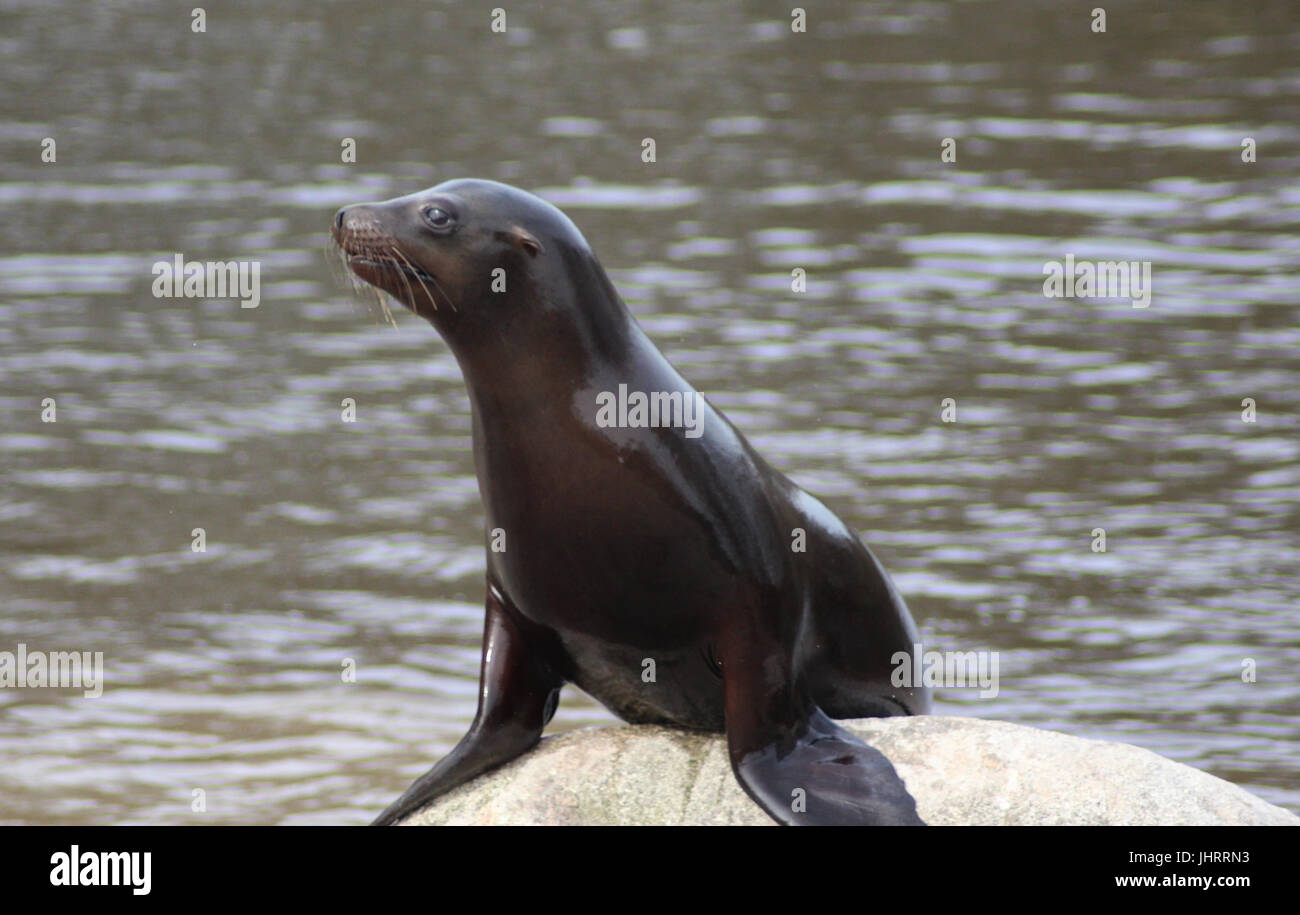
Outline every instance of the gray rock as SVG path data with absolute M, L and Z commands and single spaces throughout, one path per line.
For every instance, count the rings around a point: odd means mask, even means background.
M 1216 777 L 1127 744 L 1089 740 L 1004 722 L 968 718 L 918 717 L 857 720 L 844 724 L 890 759 L 916 799 L 921 817 L 933 825 L 1300 825 L 1300 818 Z M 525 756 L 450 793 L 407 819 L 403 825 L 769 825 L 773 822 L 743 793 L 731 772 L 724 737 L 650 726 L 587 728 L 544 740 Z

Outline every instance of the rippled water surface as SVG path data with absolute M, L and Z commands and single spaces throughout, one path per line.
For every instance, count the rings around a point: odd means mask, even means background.
M 489 4 L 245 2 L 209 6 L 206 34 L 190 32 L 190 4 L 43 2 L 0 5 L 0 648 L 103 651 L 108 685 L 95 701 L 70 690 L 0 689 L 0 821 L 27 823 L 362 823 L 454 743 L 473 715 L 482 615 L 483 517 L 470 457 L 468 402 L 454 359 L 430 327 L 402 314 L 395 329 L 340 283 L 323 250 L 333 209 L 467 175 L 515 182 L 564 207 L 587 234 L 631 308 L 670 359 L 780 467 L 858 528 L 894 575 L 932 647 L 1001 651 L 1001 695 L 941 692 L 938 712 L 990 717 L 1147 746 L 1300 812 L 1300 321 L 1300 9 L 1294 4 L 1136 3 L 1110 8 L 1106 34 L 1093 34 L 1084 8 L 1054 3 L 808 3 L 808 32 L 793 35 L 781 8 L 759 3 L 589 3 L 510 8 L 507 34 L 489 32 Z M 263 302 L 153 298 L 151 266 L 178 253 L 199 260 L 258 259 Z M 1119 299 L 1046 299 L 1042 265 L 1066 256 L 1152 263 L 1150 308 Z M 551 731 L 612 718 L 571 687 Z M 357 163 L 339 163 L 341 138 L 357 139 Z M 642 138 L 656 138 L 657 163 L 640 161 Z M 340 423 L 342 399 L 355 398 L 358 422 Z M 42 138 L 56 139 L 57 163 L 41 163 Z M 791 269 L 807 270 L 807 292 L 791 292 Z M 957 423 L 940 421 L 942 399 L 957 401 Z M 957 161 L 940 161 L 942 138 L 956 139 Z M 356 661 L 358 683 L 341 682 L 343 659 Z M 207 552 L 191 551 L 192 529 L 206 530 Z M 208 812 L 191 813 L 193 790 L 206 791 Z M 57 422 L 41 422 L 44 399 L 56 401 Z

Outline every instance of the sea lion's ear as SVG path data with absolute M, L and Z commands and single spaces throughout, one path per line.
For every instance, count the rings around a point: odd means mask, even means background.
M 526 252 L 534 258 L 545 250 L 539 240 L 524 228 L 513 224 L 504 234 L 509 241 Z

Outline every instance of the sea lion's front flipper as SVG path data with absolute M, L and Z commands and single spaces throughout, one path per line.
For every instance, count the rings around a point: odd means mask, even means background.
M 470 729 L 452 751 L 412 785 L 371 824 L 391 825 L 427 804 L 432 799 L 492 768 L 513 759 L 536 744 L 558 701 L 558 692 L 563 682 L 543 655 L 544 637 L 534 634 L 526 636 L 521 629 L 523 623 L 503 606 L 489 581 L 481 667 L 478 711 Z
M 918 815 L 915 801 L 887 757 L 839 726 L 802 693 L 777 644 L 765 651 L 742 645 L 722 654 L 727 738 L 733 771 L 745 791 L 772 817 L 785 825 L 925 825 Z

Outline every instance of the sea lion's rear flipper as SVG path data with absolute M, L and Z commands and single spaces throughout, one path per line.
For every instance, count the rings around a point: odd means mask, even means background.
M 918 815 L 915 801 L 887 757 L 839 726 L 801 692 L 778 650 L 764 652 L 748 647 L 723 653 L 723 670 L 727 737 L 733 771 L 744 789 L 772 818 L 785 825 L 925 825 Z
M 392 825 L 439 796 L 486 771 L 511 760 L 536 744 L 555 709 L 562 681 L 542 655 L 543 638 L 536 634 L 526 635 L 520 630 L 521 622 L 503 606 L 489 583 L 482 655 L 478 712 L 469 730 L 452 751 L 416 781 L 371 824 L 377 826 Z

